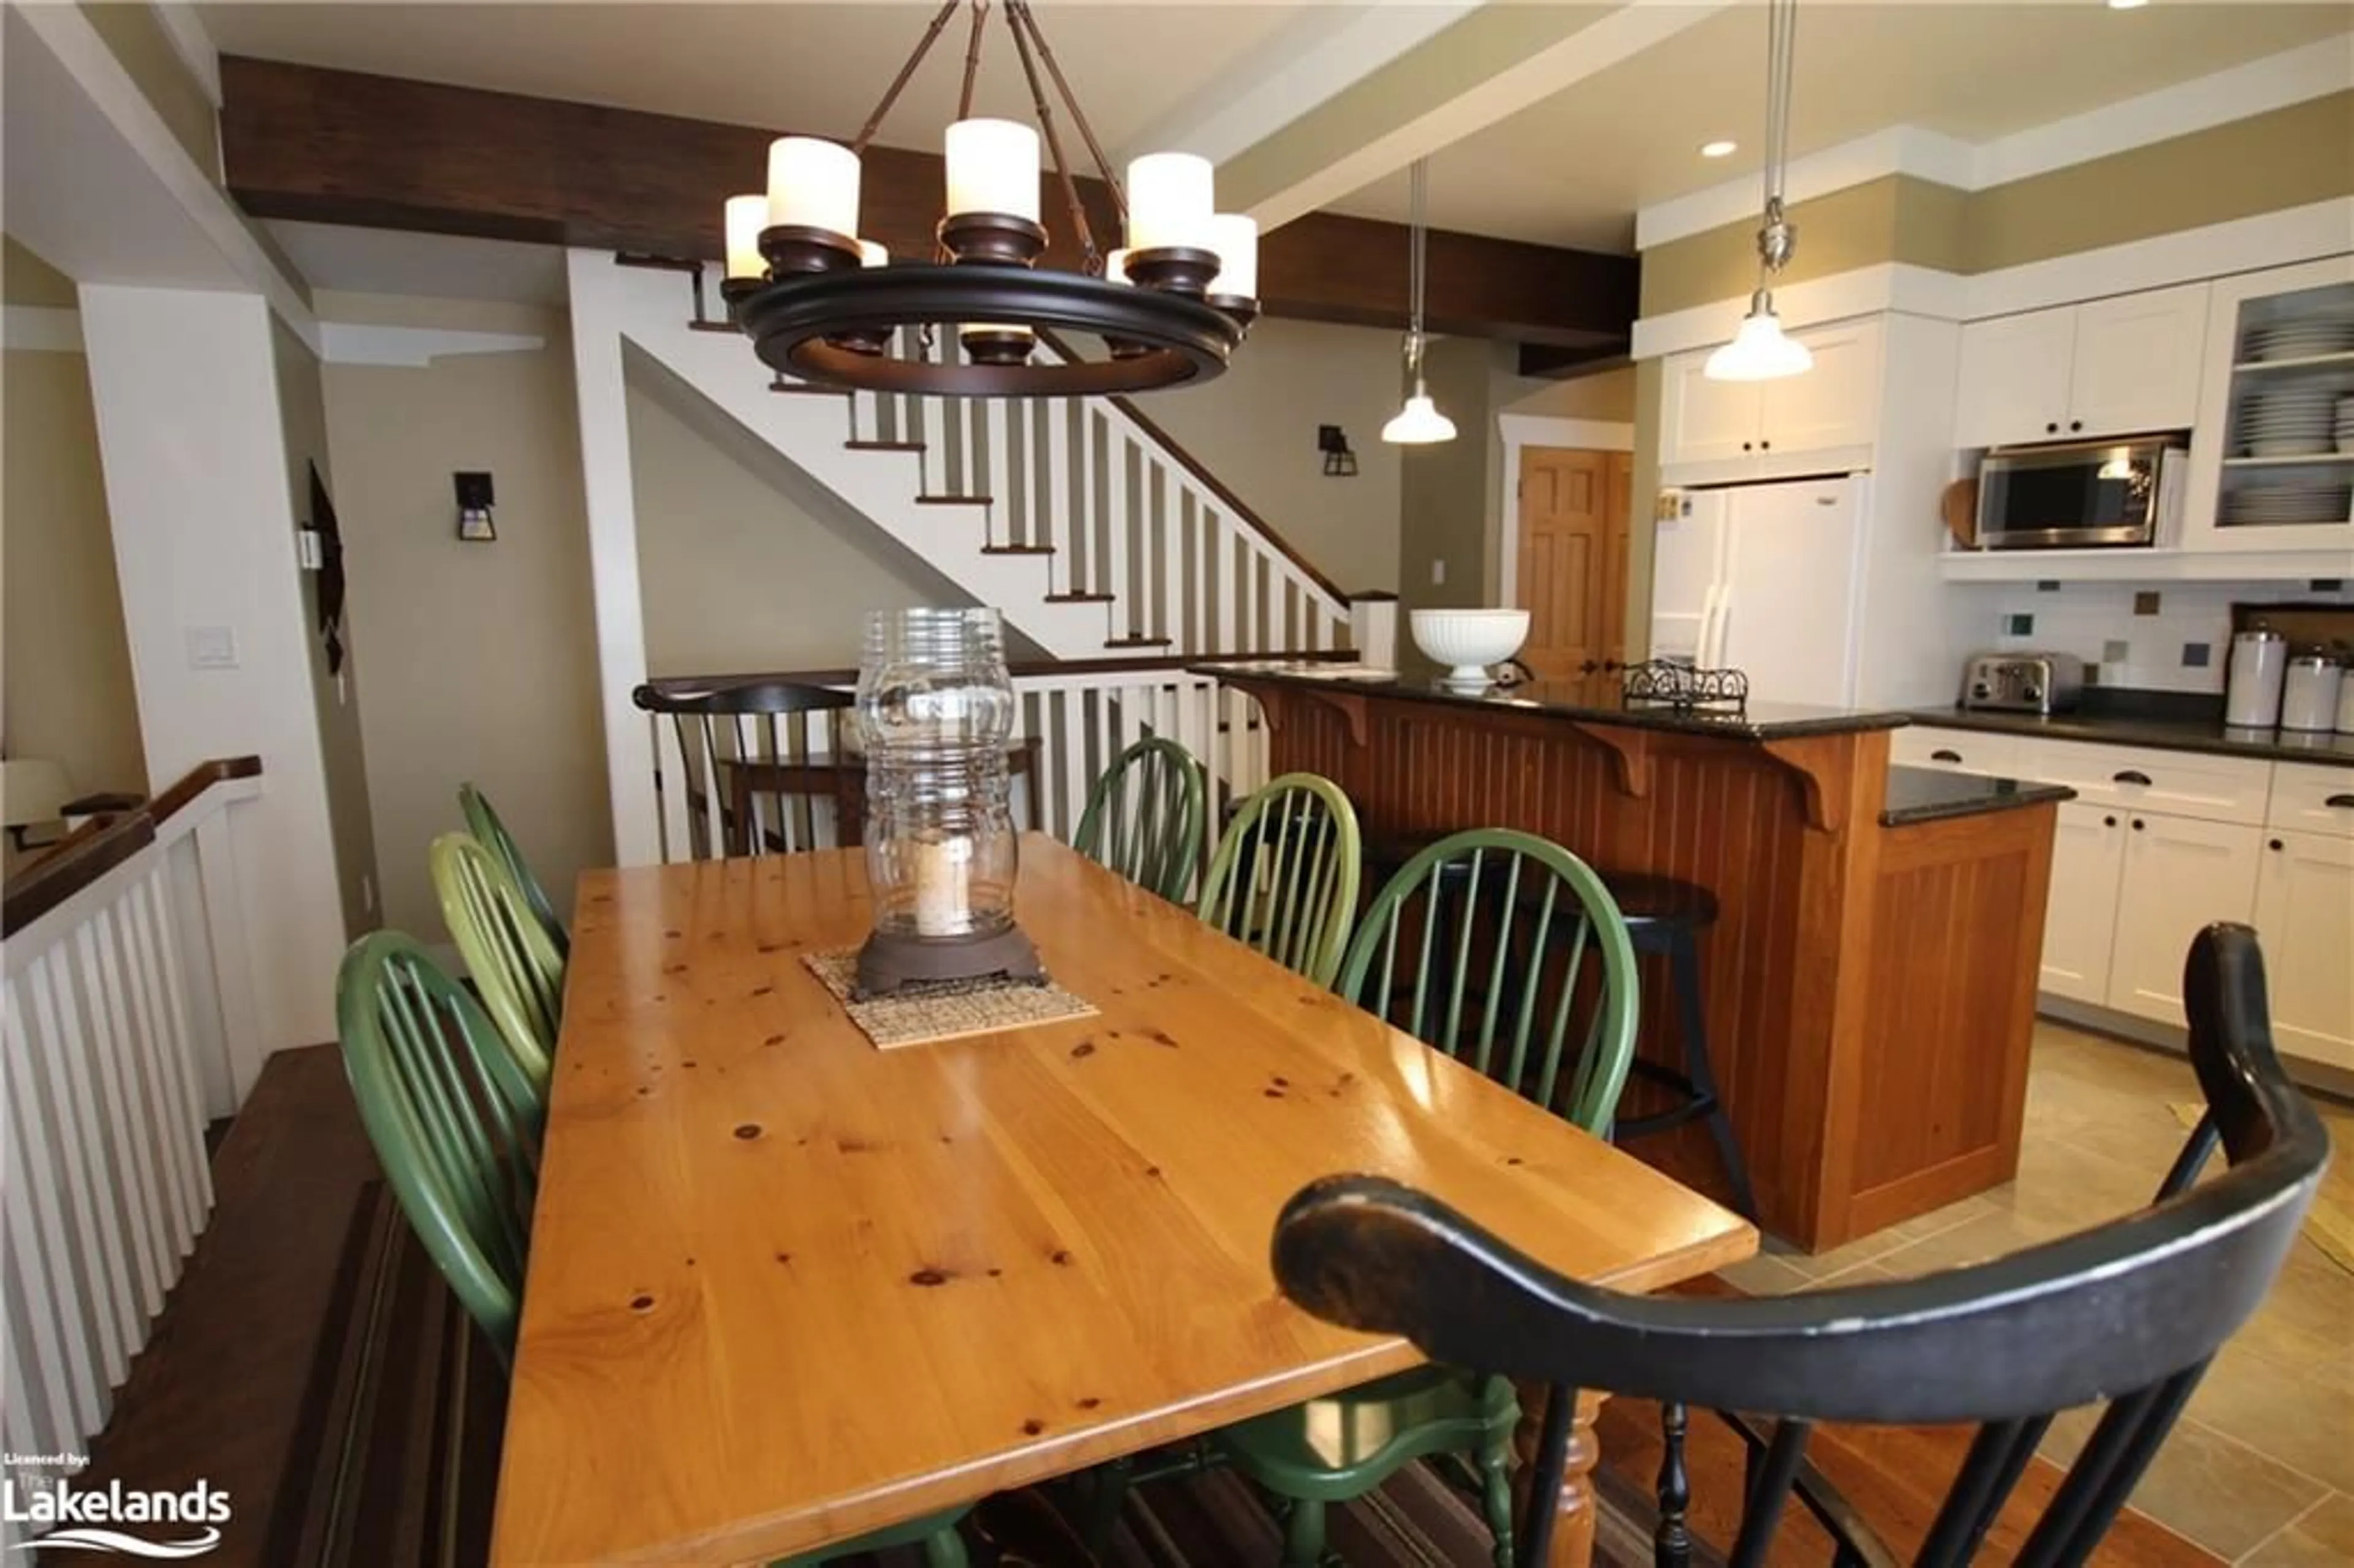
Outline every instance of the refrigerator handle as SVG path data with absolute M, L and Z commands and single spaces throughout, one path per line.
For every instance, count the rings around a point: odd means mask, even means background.
M 1695 665 L 1702 669 L 1716 668 L 1721 656 L 1720 630 L 1725 607 L 1723 584 L 1712 583 L 1704 596 L 1702 620 L 1695 653 Z

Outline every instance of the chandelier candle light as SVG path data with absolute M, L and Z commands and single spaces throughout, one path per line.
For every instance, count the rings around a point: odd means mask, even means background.
M 907 983 L 1002 978 L 1044 983 L 1036 950 L 1013 922 L 1017 843 L 1010 810 L 1006 753 L 1016 710 L 995 609 L 870 611 L 857 694 L 857 729 L 867 761 L 866 865 L 875 910 L 875 928 L 859 953 L 857 993 L 862 999 L 896 992 Z
M 1759 283 L 1734 338 L 1711 355 L 1703 368 L 1707 378 L 1754 382 L 1806 373 L 1814 363 L 1807 346 L 1785 335 L 1772 302 L 1771 283 L 1795 252 L 1796 230 L 1784 215 L 1797 0 L 1767 0 L 1768 48 L 1767 118 L 1764 154 L 1764 210 L 1757 242 L 1761 264 Z
M 1187 153 L 1152 153 L 1131 161 L 1122 187 L 1025 0 L 1002 0 L 1002 8 L 1036 114 L 1036 126 L 970 112 L 991 0 L 946 0 L 852 145 L 792 135 L 771 143 L 765 205 L 739 196 L 727 202 L 726 299 L 764 364 L 816 385 L 892 393 L 991 397 L 1080 396 L 1135 392 L 1207 380 L 1221 373 L 1257 315 L 1257 228 L 1246 216 L 1216 214 L 1211 164 Z M 894 264 L 860 234 L 860 157 L 934 42 L 961 8 L 970 16 L 958 119 L 945 132 L 946 196 L 930 261 Z M 1125 223 L 1128 245 L 1106 258 L 1099 250 L 1049 101 L 1049 82 Z M 1041 214 L 1042 139 L 1069 217 L 1082 270 L 1037 268 L 1051 241 Z M 1088 359 L 1073 345 L 1050 361 L 1034 353 L 1041 332 L 1088 334 L 1105 344 L 1104 356 Z M 913 355 L 892 353 L 907 326 L 920 328 Z M 951 334 L 968 363 L 934 346 Z

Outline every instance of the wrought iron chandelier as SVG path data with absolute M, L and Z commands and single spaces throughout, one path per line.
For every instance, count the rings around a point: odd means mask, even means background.
M 736 321 L 770 368 L 821 385 L 896 393 L 1000 397 L 1129 393 L 1205 381 L 1220 374 L 1257 313 L 1256 220 L 1214 212 L 1213 170 L 1205 158 L 1160 152 L 1131 160 L 1123 190 L 1025 0 L 1003 0 L 1002 10 L 1032 99 L 1037 127 L 970 113 L 991 0 L 946 0 L 852 144 L 790 135 L 770 144 L 766 194 L 734 196 L 726 204 L 727 267 L 723 291 Z M 859 238 L 860 157 L 932 46 L 960 8 L 970 16 L 958 118 L 946 131 L 946 198 L 933 257 L 926 263 L 894 262 L 881 245 Z M 1100 252 L 1048 100 L 1048 79 L 1120 212 L 1128 246 Z M 1034 267 L 1049 240 L 1039 216 L 1042 132 L 1079 246 L 1083 272 Z M 1101 341 L 1097 357 L 1065 339 L 1065 357 L 1036 353 L 1041 332 L 1083 334 Z M 912 355 L 903 348 L 909 326 L 918 328 Z M 966 362 L 943 339 L 953 331 Z

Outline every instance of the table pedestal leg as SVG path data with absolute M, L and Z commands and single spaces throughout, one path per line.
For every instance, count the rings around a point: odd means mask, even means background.
M 1595 1424 L 1604 1394 L 1582 1390 L 1576 1397 L 1562 1486 L 1554 1504 L 1554 1522 L 1546 1568 L 1590 1568 L 1594 1556 L 1599 1507 L 1592 1475 L 1600 1456 Z M 1532 1477 L 1547 1393 L 1543 1384 L 1523 1383 L 1517 1385 L 1522 1414 L 1514 1436 L 1514 1449 L 1519 1464 L 1514 1485 L 1520 1513 L 1525 1518 L 1526 1489 Z

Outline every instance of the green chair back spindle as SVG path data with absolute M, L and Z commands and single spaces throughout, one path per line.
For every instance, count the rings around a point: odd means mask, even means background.
M 523 892 L 490 852 L 471 835 L 452 832 L 436 839 L 429 851 L 431 874 L 446 923 L 490 1014 L 531 1082 L 544 1095 L 561 1021 L 565 963 L 530 908 Z
M 1183 746 L 1164 737 L 1148 737 L 1129 747 L 1093 786 L 1074 839 L 1075 849 L 1171 902 L 1181 902 L 1189 895 L 1202 860 L 1205 791 L 1202 766 Z
M 1243 803 L 1221 840 L 1205 877 L 1197 912 L 1202 919 L 1320 985 L 1330 986 L 1338 971 L 1354 918 L 1360 875 L 1360 833 L 1353 807 L 1340 787 L 1319 775 L 1296 773 L 1278 777 Z
M 538 1148 L 544 1122 L 540 1095 L 523 1075 L 484 1011 L 410 937 L 381 930 L 352 946 L 340 966 L 336 981 L 339 1037 L 348 1080 L 387 1180 L 418 1236 L 460 1300 L 504 1358 L 511 1361 L 524 1279 Z
M 1457 833 L 1416 853 L 1373 898 L 1342 964 L 1337 991 L 1352 1001 L 1599 1136 L 1606 1136 L 1632 1060 L 1638 1013 L 1638 984 L 1634 954 L 1624 918 L 1597 874 L 1563 847 L 1529 833 L 1495 828 Z M 1575 1013 L 1586 1014 L 1574 1067 L 1564 1083 L 1564 1056 Z M 1417 911 L 1419 927 L 1401 974 L 1401 936 Z
M 568 957 L 568 936 L 544 888 L 522 855 L 520 849 L 486 798 L 471 781 L 461 784 L 458 798 L 470 832 L 503 864 L 522 892 L 528 906 L 542 925 L 559 956 Z

